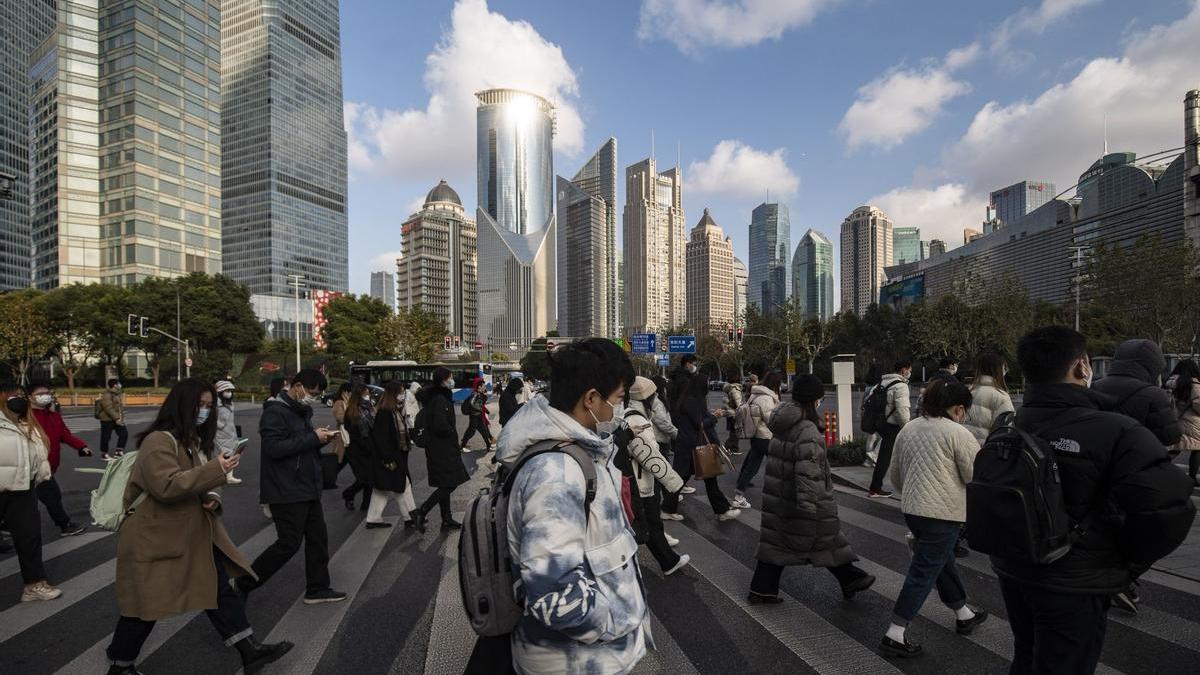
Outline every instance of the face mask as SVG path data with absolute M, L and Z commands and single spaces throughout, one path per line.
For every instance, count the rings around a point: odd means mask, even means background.
M 121 384 L 117 384 L 113 386 L 113 390 L 118 392 L 122 390 L 123 388 Z
M 1089 388 L 1091 387 L 1094 373 L 1090 365 L 1088 363 L 1085 373 L 1084 377 L 1085 381 L 1084 387 Z
M 405 397 L 402 395 L 400 395 L 396 397 L 396 402 L 399 404 L 403 405 L 405 402 Z
M 231 392 L 223 392 L 221 395 L 222 399 L 226 401 L 231 401 L 233 398 L 233 393 Z
M 37 405 L 44 408 L 50 406 L 53 401 L 53 396 L 49 394 L 43 394 L 35 396 L 34 400 Z
M 13 413 L 19 417 L 23 417 L 26 413 L 28 409 L 28 400 L 19 396 L 15 396 L 8 399 L 6 403 L 7 408 Z
M 692 374 L 694 374 L 698 372 L 698 368 L 697 366 L 693 364 L 689 364 L 687 367 L 687 371 Z
M 614 405 L 605 399 L 603 401 L 614 410 L 611 419 L 607 421 L 600 421 L 590 409 L 588 409 L 596 424 L 596 432 L 602 440 L 606 440 L 612 436 L 622 425 L 623 421 L 624 408 L 623 404 Z
M 455 386 L 455 382 L 454 378 L 448 378 L 444 383 L 445 387 L 452 390 Z
M 210 408 L 202 407 L 197 412 L 195 421 L 197 426 L 201 426 L 206 423 L 210 415 Z

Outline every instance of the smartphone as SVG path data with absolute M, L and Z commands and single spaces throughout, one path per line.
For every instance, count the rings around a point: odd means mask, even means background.
M 236 454 L 242 454 L 249 443 L 249 438 L 239 438 L 236 443 L 235 448 L 231 451 L 224 452 L 224 458 L 229 458 Z

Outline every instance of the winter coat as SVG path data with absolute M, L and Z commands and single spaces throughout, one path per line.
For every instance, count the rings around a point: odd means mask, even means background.
M 323 482 L 319 456 L 323 444 L 315 432 L 311 419 L 313 414 L 312 407 L 293 400 L 285 390 L 268 401 L 260 418 L 259 429 L 261 444 L 260 481 L 260 504 L 293 503 L 320 500 Z
M 416 398 L 423 407 L 427 407 L 424 447 L 428 470 L 428 484 L 432 487 L 454 488 L 470 479 L 463 463 L 451 391 L 440 385 L 430 385 L 420 390 Z
M 465 408 L 469 413 L 469 417 L 479 417 L 483 415 L 487 404 L 487 395 L 478 391 L 472 391 L 468 398 Z
M 902 513 L 949 521 L 966 522 L 966 484 L 972 480 L 974 459 L 981 446 L 971 432 L 963 426 L 948 418 L 921 416 L 904 426 L 897 436 L 893 452 L 890 475 L 892 483 L 902 496 Z
M 103 422 L 124 421 L 123 408 L 123 402 L 121 394 L 113 392 L 111 389 L 103 392 L 99 397 L 100 409 L 99 420 Z
M 694 448 L 709 443 L 719 442 L 716 430 L 716 419 L 707 408 L 703 398 L 685 395 L 675 404 L 670 416 L 678 431 L 675 451 L 685 453 L 687 466 L 691 465 L 691 458 Z
M 997 418 L 1002 414 L 1015 411 L 1009 394 L 995 387 L 993 378 L 989 376 L 979 376 L 972 386 L 972 405 L 963 424 L 974 436 L 981 445 L 987 438 Z
M 116 591 L 120 615 L 155 621 L 177 614 L 217 608 L 218 577 L 213 554 L 214 547 L 221 551 L 229 561 L 225 568 L 230 577 L 253 575 L 251 564 L 236 548 L 223 527 L 220 508 L 211 512 L 202 507 L 203 501 L 220 501 L 220 496 L 215 490 L 227 482 L 219 461 L 207 461 L 198 450 L 179 446 L 169 433 L 153 432 L 141 443 L 124 495 L 124 505 L 127 510 L 143 491 L 147 496 L 123 522 L 118 533 L 116 579 Z
M 887 416 L 886 422 L 894 426 L 903 426 L 909 422 L 911 417 L 911 406 L 910 389 L 907 379 L 896 373 L 884 375 L 879 385 L 886 388 L 887 397 L 885 408 Z
M 724 402 L 726 411 L 731 414 L 735 413 L 737 409 L 743 403 L 743 394 L 741 384 L 731 382 L 725 385 L 723 389 L 725 396 Z
M 1076 523 L 1095 511 L 1091 525 L 1065 556 L 1046 566 L 992 556 L 992 563 L 998 574 L 1019 583 L 1059 593 L 1110 594 L 1125 590 L 1131 581 L 1130 565 L 1148 565 L 1170 553 L 1187 537 L 1196 511 L 1191 501 L 1192 482 L 1181 468 L 1173 465 L 1162 443 L 1149 431 L 1127 416 L 1101 411 L 1106 398 L 1096 392 L 1071 384 L 1029 385 L 1022 408 L 1017 412 L 1016 425 L 1047 440 L 1055 450 L 1067 511 Z
M 218 403 L 215 407 L 215 413 L 217 417 L 217 427 L 214 442 L 217 452 L 223 453 L 235 451 L 237 445 L 238 437 L 234 412 L 231 404 Z
M 332 411 L 336 426 L 340 430 L 344 426 L 347 401 L 340 397 L 333 403 Z M 332 440 L 332 448 L 340 463 L 344 459 L 345 446 L 340 433 Z
M 404 492 L 408 474 L 409 441 L 407 422 L 403 410 L 393 411 L 379 410 L 376 414 L 371 432 L 371 441 L 372 456 L 370 476 L 372 489 L 398 493 Z
M 517 393 L 506 387 L 499 396 L 499 421 L 502 426 L 506 425 L 511 418 L 519 409 L 523 405 L 517 401 Z
M 656 396 L 651 406 L 650 417 L 657 442 L 661 444 L 669 444 L 673 442 L 678 435 L 678 430 L 672 421 L 671 416 L 662 400 L 661 396 Z
M 1118 346 L 1106 376 L 1092 385 L 1093 389 L 1109 397 L 1110 401 L 1102 408 L 1131 417 L 1149 430 L 1166 446 L 1175 445 L 1180 439 L 1182 432 L 1172 395 L 1157 385 L 1165 366 L 1165 361 L 1161 349 L 1153 340 L 1127 340 Z
M 585 482 L 579 464 L 563 453 L 546 453 L 529 461 L 514 477 L 507 515 L 509 554 L 526 610 L 512 636 L 513 662 L 519 673 L 629 673 L 645 654 L 649 636 L 648 611 L 636 555 L 638 545 L 624 515 L 621 499 L 621 474 L 610 462 L 616 446 L 549 405 L 548 399 L 539 396 L 525 405 L 500 433 L 495 459 L 509 468 L 526 448 L 545 440 L 568 441 L 583 449 L 594 460 L 597 479 L 595 496 L 585 517 Z
M 772 436 L 768 423 L 772 413 L 779 404 L 779 395 L 775 392 L 762 385 L 754 385 L 747 399 L 747 403 L 756 427 L 754 438 L 770 440 Z
M 374 422 L 367 419 L 361 412 L 358 416 L 344 415 L 344 426 L 350 439 L 345 449 L 345 456 L 357 481 L 363 481 L 369 484 L 372 480 L 375 451 L 373 434 Z
M 758 560 L 779 566 L 810 564 L 820 567 L 830 567 L 853 562 L 858 559 L 841 532 L 830 469 L 821 433 L 813 422 L 803 418 L 802 408 L 789 400 L 777 406 L 769 422 L 773 436 L 767 451 L 760 538 L 756 556 Z
M 60 445 L 64 442 L 78 451 L 87 447 L 87 443 L 73 434 L 66 425 L 61 413 L 55 410 L 36 408 L 31 409 L 34 416 L 46 434 L 48 443 L 48 459 L 52 473 L 56 473 L 59 467 L 61 459 Z
M 644 400 L 631 400 L 625 415 L 625 420 L 634 435 L 628 446 L 628 452 L 632 463 L 639 490 L 639 495 L 643 497 L 653 497 L 655 480 L 661 483 L 665 492 L 671 494 L 678 493 L 684 486 L 684 481 L 673 468 L 670 462 L 661 453 L 653 425 L 646 410 Z
M 1172 449 L 1184 451 L 1195 451 L 1200 450 L 1200 382 L 1193 381 L 1190 400 L 1185 403 L 1175 399 L 1176 409 L 1179 413 L 1179 418 L 1182 431 L 1182 437 Z M 1174 397 L 1174 390 L 1176 382 L 1176 377 L 1172 376 L 1165 385 L 1166 390 Z
M 48 460 L 48 453 L 40 434 L 35 431 L 29 435 L 0 412 L 0 492 L 9 492 L 30 490 L 36 485 L 52 477 L 52 470 Z
M 414 381 L 405 392 L 405 414 L 409 430 L 415 426 L 415 418 L 421 407 L 417 400 L 416 395 L 422 387 Z
M 929 383 L 930 385 L 938 381 L 942 381 L 948 384 L 953 383 L 958 383 L 959 381 L 955 374 L 951 373 L 949 370 L 939 369 L 930 379 Z

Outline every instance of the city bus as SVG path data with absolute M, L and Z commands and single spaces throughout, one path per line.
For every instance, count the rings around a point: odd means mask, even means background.
M 437 362 L 420 364 L 410 360 L 379 360 L 360 364 L 350 363 L 349 375 L 350 380 L 381 387 L 392 381 L 398 380 L 407 383 L 415 381 L 422 385 L 428 384 L 432 380 L 434 370 L 439 367 L 444 367 L 450 370 L 455 381 L 454 401 L 462 401 L 469 396 L 471 384 L 476 377 L 482 378 L 488 391 L 492 388 L 491 364 L 483 362 Z

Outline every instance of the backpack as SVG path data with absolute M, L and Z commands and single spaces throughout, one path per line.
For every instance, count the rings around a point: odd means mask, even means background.
M 414 419 L 414 424 L 409 430 L 409 439 L 413 446 L 424 448 L 426 440 L 425 434 L 427 423 L 427 411 L 430 406 L 422 406 L 418 411 Z
M 516 587 L 520 577 L 514 577 L 508 544 L 507 515 L 510 495 L 516 474 L 532 457 L 551 452 L 561 452 L 573 458 L 583 471 L 586 483 L 584 505 L 585 518 L 590 519 L 589 509 L 596 493 L 596 467 L 590 456 L 574 443 L 546 440 L 528 447 L 516 460 L 511 470 L 499 469 L 491 487 L 482 489 L 467 505 L 465 522 L 460 536 L 458 556 L 459 582 L 465 610 L 472 628 L 478 636 L 494 637 L 513 632 L 524 612 L 524 598 L 517 596 Z
M 461 414 L 465 416 L 470 416 L 475 414 L 474 407 L 472 404 L 472 400 L 474 397 L 474 393 L 465 398 L 460 407 Z
M 754 437 L 757 430 L 757 425 L 754 419 L 752 410 L 750 406 L 755 396 L 752 395 L 747 397 L 743 403 L 737 407 L 734 413 L 734 432 L 738 439 L 750 439 Z
M 128 509 L 124 509 L 124 495 L 139 451 L 125 452 L 122 456 L 107 463 L 98 487 L 91 492 L 89 511 L 95 525 L 109 531 L 118 531 L 125 518 L 134 511 L 144 500 L 148 494 L 145 490 L 133 500 Z M 178 445 L 173 435 L 168 433 L 177 450 Z
M 97 396 L 94 400 L 93 413 L 93 418 L 99 420 L 103 411 L 101 403 L 101 397 Z
M 896 379 L 885 386 L 877 385 L 865 396 L 860 407 L 860 427 L 866 433 L 880 433 L 890 415 L 887 408 L 888 404 L 888 390 L 902 381 Z
M 1059 468 L 1054 449 L 1046 439 L 1019 429 L 1014 422 L 1014 416 L 1005 415 L 989 435 L 974 461 L 973 479 L 967 486 L 967 526 L 969 547 L 978 552 L 1036 564 L 1050 564 L 1067 554 L 1075 542 L 1084 534 L 1091 520 L 1091 514 L 1076 524 L 1066 510 Z

